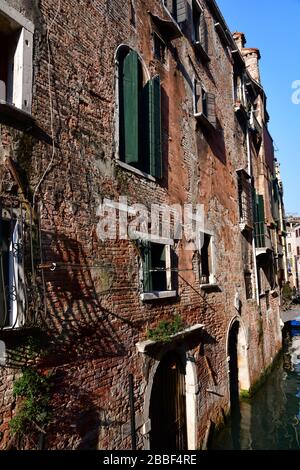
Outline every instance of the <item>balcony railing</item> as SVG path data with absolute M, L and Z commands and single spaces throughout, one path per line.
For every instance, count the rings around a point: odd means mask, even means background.
M 269 229 L 268 228 L 264 221 L 262 222 L 256 222 L 255 225 L 255 234 L 256 250 L 258 255 L 267 253 L 269 251 L 273 251 L 271 238 Z
M 35 264 L 39 257 L 39 233 L 37 221 L 29 204 L 12 197 L 2 197 L 0 200 L 0 331 L 5 332 L 16 329 L 36 326 L 38 319 L 38 315 L 40 299 L 36 282 Z

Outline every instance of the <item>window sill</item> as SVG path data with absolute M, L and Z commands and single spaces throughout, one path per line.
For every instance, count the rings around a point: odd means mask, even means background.
M 195 41 L 194 43 L 193 41 L 193 46 L 196 53 L 200 56 L 203 61 L 203 62 L 207 63 L 210 62 L 210 58 L 205 50 L 202 45 L 200 41 Z
M 144 301 L 149 301 L 165 299 L 176 298 L 177 296 L 177 291 L 164 291 L 158 292 L 160 291 L 154 291 L 156 292 L 145 293 L 141 294 L 141 300 Z
M 197 324 L 184 330 L 170 337 L 173 341 L 183 339 L 187 336 L 202 331 L 204 327 L 205 326 L 201 324 Z M 137 343 L 136 346 L 139 353 L 145 354 L 150 353 L 153 348 L 154 347 L 160 344 L 161 344 L 161 342 L 152 340 L 145 340 L 147 341 L 142 341 Z
M 0 120 L 6 124 L 19 127 L 23 129 L 29 126 L 31 127 L 34 122 L 33 116 L 29 113 L 16 107 L 15 106 L 4 101 L 0 99 L 0 114 L 1 118 Z
M 206 128 L 208 130 L 215 130 L 215 129 L 214 125 L 210 122 L 205 114 L 201 113 L 195 113 L 194 115 L 195 119 L 199 122 L 199 124 Z
M 117 161 L 117 165 L 124 169 L 133 173 L 150 181 L 155 182 L 157 181 L 156 178 L 151 175 L 148 174 L 126 163 L 121 161 L 122 160 L 115 160 Z
M 204 290 L 205 291 L 210 291 L 221 292 L 221 288 L 216 284 L 212 284 L 214 283 L 210 284 L 204 284 L 200 285 L 200 289 Z

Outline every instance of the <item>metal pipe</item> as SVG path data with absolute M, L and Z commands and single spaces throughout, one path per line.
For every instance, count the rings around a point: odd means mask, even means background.
M 136 426 L 135 417 L 134 396 L 134 385 L 133 374 L 129 374 L 129 393 L 130 411 L 131 431 L 132 450 L 136 450 Z

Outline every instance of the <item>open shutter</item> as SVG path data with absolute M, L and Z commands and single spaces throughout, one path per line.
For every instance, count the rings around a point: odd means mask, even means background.
M 139 125 L 139 104 L 138 69 L 138 56 L 136 52 L 132 51 L 125 57 L 123 64 L 123 72 L 122 83 L 120 89 L 122 91 L 121 96 L 122 101 L 121 124 L 121 139 L 124 139 L 120 146 L 123 154 L 122 156 L 126 163 L 130 164 L 134 164 L 138 163 L 139 157 L 139 137 L 138 133 Z
M 205 12 L 201 12 L 200 21 L 200 41 L 202 46 L 206 53 L 208 53 L 208 32 L 207 25 L 204 13 Z
M 149 83 L 149 143 L 150 165 L 150 174 L 158 178 L 162 178 L 162 154 L 161 131 L 161 98 L 160 77 L 156 75 Z
M 144 241 L 142 243 L 142 252 L 143 260 L 142 258 L 143 266 L 143 291 L 146 293 L 152 292 L 152 275 L 151 271 L 152 267 L 151 254 L 151 246 L 150 242 Z
M 199 114 L 203 113 L 202 93 L 202 87 L 201 83 L 197 80 L 195 80 L 194 84 L 195 102 L 195 114 Z
M 166 6 L 168 10 L 171 14 L 172 15 L 174 14 L 173 7 L 173 0 L 165 0 L 165 6 Z
M 211 93 L 206 93 L 207 99 L 207 118 L 210 123 L 211 123 L 215 128 L 217 123 L 216 120 L 216 112 L 215 95 Z
M 176 0 L 176 21 L 179 23 L 181 23 L 187 20 L 187 0 Z

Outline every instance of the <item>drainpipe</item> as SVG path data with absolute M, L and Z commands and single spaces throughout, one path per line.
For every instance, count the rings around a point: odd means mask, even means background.
M 260 306 L 259 287 L 258 279 L 257 262 L 256 254 L 255 233 L 255 226 L 254 229 L 254 234 L 252 242 L 253 257 L 255 276 L 255 285 L 256 297 L 257 305 Z M 248 173 L 252 178 L 252 170 L 251 151 L 250 142 L 249 129 L 249 125 L 247 124 L 246 136 L 247 150 L 247 156 Z
M 132 450 L 136 450 L 136 425 L 135 416 L 134 395 L 134 387 L 133 374 L 129 374 L 129 391 L 130 411 L 131 431 Z

